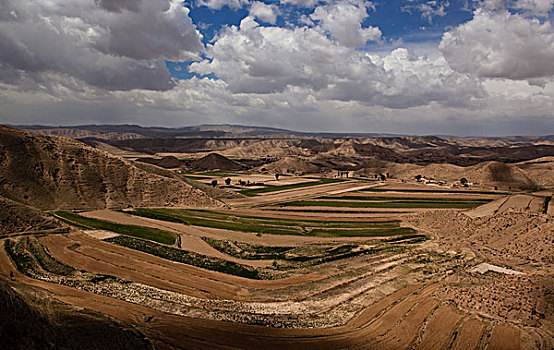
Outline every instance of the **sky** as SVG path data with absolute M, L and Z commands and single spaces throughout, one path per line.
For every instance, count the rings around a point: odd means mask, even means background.
M 137 124 L 145 126 L 183 126 L 203 124 L 234 124 L 277 127 L 301 131 L 356 132 L 374 132 L 427 135 L 432 134 L 466 136 L 537 135 L 554 134 L 554 0 L 407 0 L 264 0 L 0 0 L 0 123 L 53 125 L 108 124 Z

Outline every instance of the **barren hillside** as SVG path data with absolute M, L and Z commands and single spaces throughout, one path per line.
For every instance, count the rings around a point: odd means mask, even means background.
M 211 153 L 202 158 L 195 161 L 191 163 L 191 168 L 195 170 L 225 170 L 239 170 L 244 167 L 239 163 L 219 154 L 215 153 Z
M 458 182 L 463 176 L 470 182 L 488 187 L 492 187 L 496 186 L 501 189 L 510 189 L 529 190 L 536 189 L 539 185 L 543 186 L 553 182 L 552 178 L 553 172 L 541 164 L 534 164 L 534 172 L 529 172 L 521 167 L 513 164 L 508 164 L 497 162 L 486 162 L 479 164 L 465 167 L 449 164 L 431 164 L 423 166 L 419 166 L 411 164 L 401 164 L 388 162 L 380 166 L 381 172 L 389 172 L 393 177 L 401 179 L 413 180 L 416 175 L 422 175 L 424 178 L 445 181 L 449 183 Z M 376 170 L 371 168 L 360 171 L 360 173 L 373 174 Z M 540 176 L 540 181 L 535 182 L 535 176 Z
M 321 170 L 321 168 L 306 160 L 301 159 L 293 157 L 285 157 L 277 161 L 259 167 L 259 169 L 265 169 L 269 171 L 283 174 L 292 173 L 296 174 L 309 173 L 313 173 L 317 172 Z
M 216 201 L 182 181 L 150 173 L 139 169 L 129 162 L 106 152 L 100 151 L 68 138 L 39 135 L 3 126 L 0 126 L 0 194 L 8 198 L 42 209 L 71 208 L 91 208 L 139 206 L 210 206 L 219 205 Z

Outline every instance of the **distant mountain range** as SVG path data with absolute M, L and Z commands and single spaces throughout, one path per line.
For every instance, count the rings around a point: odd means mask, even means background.
M 291 157 L 306 157 L 328 161 L 338 164 L 348 160 L 345 164 L 359 158 L 361 163 L 353 167 L 359 167 L 369 159 L 401 163 L 423 164 L 444 163 L 466 166 L 486 161 L 498 161 L 506 163 L 514 163 L 542 157 L 554 156 L 554 135 L 546 136 L 524 136 L 463 138 L 447 136 L 412 136 L 372 133 L 315 133 L 291 131 L 284 129 L 223 124 L 225 125 L 204 125 L 175 128 L 153 127 L 143 127 L 135 125 L 94 125 L 51 127 L 41 126 L 17 126 L 20 128 L 47 135 L 65 136 L 82 141 L 89 145 L 115 154 L 170 155 L 194 154 L 202 156 L 212 152 L 216 152 L 232 159 L 246 160 Z
M 19 129 L 37 131 L 45 134 L 83 138 L 87 138 L 91 137 L 108 140 L 119 139 L 139 138 L 143 137 L 148 138 L 172 138 L 176 137 L 181 138 L 291 138 L 295 137 L 314 138 L 349 138 L 370 137 L 403 136 L 401 135 L 378 133 L 339 133 L 317 132 L 302 132 L 278 128 L 236 125 L 227 124 L 213 125 L 203 125 L 172 128 L 166 127 L 144 127 L 137 125 L 87 125 L 65 126 L 21 125 L 10 125 Z
M 120 140 L 142 138 L 269 138 L 358 138 L 381 137 L 392 137 L 411 136 L 404 134 L 372 133 L 310 132 L 297 131 L 279 128 L 225 124 L 207 124 L 194 126 L 176 127 L 146 127 L 128 124 L 120 125 L 85 125 L 63 126 L 27 125 L 9 125 L 15 128 L 34 131 L 50 135 L 66 136 L 79 139 L 92 138 L 107 140 Z M 539 142 L 543 141 L 554 142 L 554 135 L 538 136 L 477 137 L 460 137 L 449 135 L 434 135 L 441 138 L 445 138 L 501 140 L 512 142 Z

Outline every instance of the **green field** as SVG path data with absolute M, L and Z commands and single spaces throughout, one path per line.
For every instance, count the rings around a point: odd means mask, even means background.
M 429 189 L 396 189 L 373 187 L 375 188 L 370 188 L 359 190 L 362 192 L 390 192 L 413 193 L 441 193 L 464 194 L 473 194 L 494 195 L 498 195 L 509 194 L 508 192 L 496 191 L 479 191 L 457 190 L 451 190 Z
M 227 274 L 253 279 L 265 279 L 266 277 L 255 269 L 247 266 L 217 258 L 211 257 L 180 249 L 158 244 L 152 242 L 125 236 L 118 236 L 109 239 L 105 239 L 105 241 L 149 254 L 169 260 L 178 262 L 198 267 L 209 270 L 221 272 Z
M 282 219 L 228 214 L 199 210 L 161 209 L 147 209 L 139 208 L 132 211 L 126 211 L 126 213 L 165 221 L 182 223 L 191 225 L 245 232 L 272 234 L 316 236 L 331 236 L 335 237 L 344 236 L 388 236 L 415 233 L 410 229 L 400 228 L 400 220 L 344 221 L 306 220 Z
M 172 245 L 176 244 L 176 235 L 170 232 L 153 228 L 131 225 L 126 225 L 114 223 L 107 221 L 89 218 L 73 213 L 65 211 L 56 211 L 54 214 L 67 220 L 70 224 L 74 223 L 83 226 L 94 229 L 99 229 L 106 230 L 118 233 L 150 240 L 165 244 Z
M 480 205 L 485 204 L 491 201 L 490 199 L 475 199 L 453 198 L 449 198 L 445 197 L 441 198 L 433 198 L 411 197 L 380 196 L 357 196 L 346 195 L 342 196 L 327 196 L 317 197 L 316 199 L 339 200 L 362 201 L 376 201 L 399 202 L 412 202 L 423 203 L 427 202 L 432 203 L 442 203 L 465 204 L 470 204 L 475 203 L 476 205 Z
M 410 211 L 382 211 L 360 210 L 344 210 L 336 209 L 338 210 L 328 209 L 316 209 L 294 208 L 288 208 L 285 207 L 281 208 L 265 208 L 262 210 L 269 211 L 301 213 L 322 213 L 345 214 L 382 214 L 380 215 L 387 214 L 403 214 L 410 213 Z
M 487 202 L 466 202 L 462 201 L 450 202 L 439 202 L 420 200 L 399 200 L 383 202 L 371 201 L 358 201 L 358 202 L 334 200 L 302 200 L 300 201 L 295 201 L 279 204 L 285 206 L 312 207 L 337 207 L 360 208 L 397 208 L 412 209 L 421 208 L 430 209 L 434 208 L 438 209 L 442 208 L 455 209 L 466 209 L 475 207 Z
M 286 259 L 287 255 L 286 253 L 295 248 L 291 247 L 275 247 L 271 246 L 255 245 L 239 242 L 231 242 L 227 240 L 210 239 L 210 238 L 203 237 L 204 241 L 214 248 L 228 255 L 238 258 L 252 260 L 265 260 Z
M 239 192 L 242 194 L 248 196 L 254 196 L 258 194 L 263 193 L 273 192 L 285 190 L 296 189 L 308 187 L 325 184 L 332 183 L 342 182 L 347 180 L 341 179 L 322 178 L 317 181 L 286 185 L 279 186 L 271 185 L 258 189 L 248 189 Z

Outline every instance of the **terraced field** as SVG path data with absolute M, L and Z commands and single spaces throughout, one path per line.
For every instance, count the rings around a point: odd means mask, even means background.
M 231 340 L 234 347 L 250 349 L 289 347 L 293 349 L 314 348 L 332 349 L 341 348 L 409 348 L 430 349 L 452 344 L 459 348 L 491 347 L 518 344 L 523 331 L 510 325 L 498 326 L 470 317 L 433 296 L 441 282 L 430 278 L 418 282 L 425 267 L 408 251 L 382 251 L 360 257 L 339 271 L 337 261 L 330 262 L 317 273 L 308 273 L 265 281 L 246 279 L 168 261 L 154 256 L 90 238 L 83 234 L 72 234 L 66 238 L 62 236 L 50 236 L 39 239 L 22 238 L 9 241 L 7 252 L 17 268 L 26 275 L 58 292 L 58 286 L 96 296 L 72 299 L 72 303 L 122 317 L 120 310 L 94 302 L 99 298 L 109 305 L 126 304 L 126 317 L 136 317 L 145 311 L 150 315 L 147 328 L 164 334 L 160 344 L 179 347 L 189 338 L 195 339 L 194 348 L 224 348 Z M 443 256 L 428 257 L 435 263 L 452 268 L 461 261 L 449 261 Z M 73 292 L 66 293 L 60 300 L 72 298 Z M 39 264 L 34 261 L 44 261 L 44 255 L 50 263 Z M 471 331 L 477 327 L 479 332 Z
M 232 349 L 409 349 L 464 349 L 525 348 L 532 344 L 539 350 L 553 347 L 546 332 L 491 316 L 485 317 L 456 305 L 440 291 L 452 283 L 450 276 L 466 275 L 476 256 L 470 251 L 444 251 L 437 249 L 433 237 L 407 224 L 400 211 L 354 211 L 318 212 L 306 213 L 299 205 L 280 207 L 272 202 L 283 198 L 279 191 L 266 194 L 269 202 L 258 202 L 256 196 L 241 200 L 241 209 L 213 210 L 162 208 L 138 208 L 122 211 L 107 210 L 81 213 L 53 212 L 73 227 L 72 233 L 14 237 L 3 240 L 0 252 L 0 273 L 7 275 L 11 270 L 17 280 L 46 290 L 58 300 L 110 315 L 135 325 L 161 348 Z M 397 194 L 359 190 L 362 182 L 311 185 L 312 195 L 305 186 L 286 190 L 308 202 L 431 204 L 429 208 L 418 205 L 417 209 L 432 210 L 445 203 L 475 206 L 497 198 L 498 194 L 439 193 Z
M 269 185 L 262 188 L 257 189 L 243 190 L 239 192 L 242 194 L 248 196 L 253 196 L 265 193 L 297 189 L 325 184 L 342 182 L 345 180 L 339 179 L 331 179 L 323 178 L 315 181 L 292 184 L 286 185 Z
M 375 219 L 355 222 L 347 221 L 304 220 L 241 215 L 211 211 L 199 210 L 153 209 L 138 209 L 125 212 L 130 214 L 159 220 L 182 223 L 190 225 L 253 233 L 264 234 L 298 235 L 311 236 L 337 237 L 344 236 L 390 236 L 416 233 L 412 228 L 400 227 L 400 220 Z
M 392 213 L 402 210 L 409 213 L 415 210 L 444 209 L 469 209 L 477 207 L 502 197 L 502 193 L 487 191 L 465 191 L 461 190 L 408 188 L 399 187 L 388 185 L 386 186 L 374 186 L 335 194 L 318 196 L 308 199 L 291 201 L 279 203 L 279 206 L 293 210 L 311 212 L 318 210 L 322 212 L 341 212 L 357 210 L 362 213 L 368 209 L 379 211 L 390 209 L 394 210 Z

